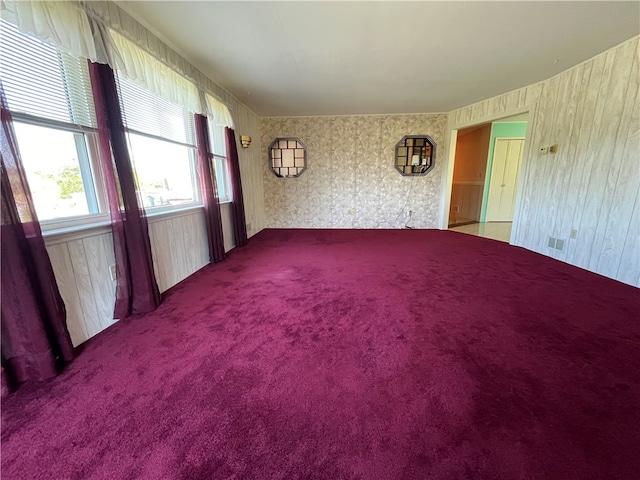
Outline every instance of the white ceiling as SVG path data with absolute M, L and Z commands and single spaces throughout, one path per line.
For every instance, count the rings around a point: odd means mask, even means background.
M 117 3 L 260 116 L 292 116 L 346 114 L 444 112 L 548 78 L 640 33 L 640 2 L 527 2 L 523 1 L 509 2 L 311 2 L 127 1 Z

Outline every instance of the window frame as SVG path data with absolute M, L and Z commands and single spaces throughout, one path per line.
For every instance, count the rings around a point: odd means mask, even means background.
M 76 215 L 50 219 L 42 219 L 38 218 L 43 234 L 54 231 L 84 227 L 88 228 L 110 223 L 110 213 L 106 190 L 104 174 L 102 168 L 98 144 L 97 129 L 34 116 L 18 112 L 11 112 L 12 122 L 17 123 L 72 133 L 76 140 L 76 148 L 79 166 L 82 172 L 84 168 L 90 168 L 93 194 L 99 212 L 82 215 Z M 84 140 L 85 151 L 81 153 L 78 149 L 77 139 L 81 135 Z M 83 185 L 86 180 L 83 175 Z M 20 146 L 18 141 L 18 150 Z
M 221 149 L 216 149 L 215 138 L 220 137 L 225 142 L 225 125 L 216 124 L 211 116 L 207 116 L 208 128 L 210 159 L 216 179 L 216 190 L 218 197 L 220 203 L 230 203 L 234 202 L 231 180 L 228 155 L 226 143 L 224 143 Z M 221 182 L 224 187 L 224 196 L 219 192 L 218 183 L 219 178 L 222 178 Z M 218 167 L 218 160 L 222 160 L 222 172 Z M 224 155 L 215 152 L 220 152 L 224 152 Z M 217 128 L 218 132 L 214 132 Z M 215 133 L 219 134 L 216 137 Z
M 230 181 L 229 166 L 228 157 L 220 155 L 212 154 L 213 165 L 216 177 L 216 189 L 218 197 L 220 203 L 232 203 L 233 201 L 231 186 Z M 222 178 L 222 184 L 224 185 L 225 191 L 224 190 L 225 195 L 223 197 L 218 190 L 218 180 L 220 173 L 217 167 L 217 160 L 222 160 L 223 165 Z
M 127 138 L 127 146 L 131 160 L 131 165 L 137 180 L 138 176 L 135 164 L 134 154 L 129 135 L 131 134 L 184 147 L 188 149 L 189 155 L 190 176 L 194 201 L 173 205 L 164 205 L 145 207 L 142 198 L 142 192 L 136 180 L 136 192 L 142 207 L 147 215 L 153 216 L 180 210 L 203 206 L 202 197 L 199 186 L 199 182 L 197 170 L 197 148 L 192 145 L 131 129 L 126 127 L 124 128 Z

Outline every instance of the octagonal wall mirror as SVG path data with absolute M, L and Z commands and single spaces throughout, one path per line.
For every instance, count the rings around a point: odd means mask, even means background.
M 298 138 L 292 137 L 287 138 L 276 138 L 270 145 L 268 150 L 270 170 L 278 177 L 296 178 L 306 169 L 306 146 Z
M 396 144 L 394 166 L 403 176 L 425 175 L 434 165 L 436 143 L 427 135 L 406 135 Z

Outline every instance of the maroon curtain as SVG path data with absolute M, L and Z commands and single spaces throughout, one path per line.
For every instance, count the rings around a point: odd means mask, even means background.
M 233 205 L 233 218 L 235 238 L 235 245 L 239 247 L 247 244 L 247 234 L 242 187 L 237 147 L 234 130 L 228 127 L 225 127 L 226 144 L 232 185 Z
M 144 313 L 154 310 L 160 303 L 160 295 L 154 274 L 152 256 L 146 216 L 138 201 L 136 182 L 129 153 L 113 69 L 106 65 L 89 62 L 89 66 L 97 118 L 101 159 L 105 176 L 112 224 L 116 265 L 116 300 L 113 318 L 124 318 L 130 315 Z
M 215 263 L 222 261 L 225 257 L 224 243 L 222 225 L 220 205 L 216 183 L 215 170 L 212 163 L 213 157 L 210 151 L 210 145 L 208 136 L 207 121 L 206 117 L 195 113 L 194 118 L 196 130 L 198 153 L 198 172 L 203 199 L 210 257 L 210 262 Z
M 1 293 L 1 335 L 2 389 L 4 394 L 27 380 L 42 380 L 55 375 L 64 362 L 73 359 L 73 347 L 66 324 L 66 309 L 60 295 L 35 210 L 20 156 L 10 115 L 2 88 L 0 83 L 2 130 L 0 139 L 1 149 Z

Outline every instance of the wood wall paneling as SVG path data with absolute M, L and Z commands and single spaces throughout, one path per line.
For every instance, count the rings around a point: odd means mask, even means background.
M 115 297 L 115 281 L 111 280 L 109 268 L 114 262 L 113 246 L 111 234 L 91 235 L 84 238 L 76 238 L 69 241 L 46 245 L 50 257 L 58 285 L 67 310 L 67 325 L 73 342 L 76 346 L 115 322 L 113 312 Z
M 640 168 L 638 163 L 640 122 L 639 113 L 639 36 L 634 38 L 548 80 L 456 110 L 450 114 L 450 131 L 499 118 L 502 113 L 527 108 L 532 114 L 515 217 L 513 238 L 515 244 L 639 287 L 640 258 L 638 240 L 638 211 L 637 200 L 640 189 Z M 565 239 L 565 249 L 561 251 L 548 248 L 548 237 Z M 538 155 L 538 147 L 559 144 L 557 154 Z M 576 239 L 571 238 L 572 229 L 576 231 Z
M 160 291 L 164 292 L 170 288 L 209 263 L 209 256 L 206 229 L 204 223 L 204 213 L 202 209 L 196 209 L 182 215 L 177 216 L 150 218 L 149 229 L 156 277 Z M 228 223 L 229 209 L 222 207 L 223 224 Z
M 83 236 L 76 233 L 67 240 L 47 238 L 47 247 L 59 288 L 67 309 L 67 323 L 73 343 L 77 346 L 114 323 L 113 315 L 116 282 L 111 280 L 110 266 L 115 264 L 111 232 L 96 235 L 89 231 Z M 197 209 L 183 214 L 163 217 L 149 217 L 149 229 L 156 277 L 160 291 L 165 291 L 209 263 L 209 257 L 203 209 Z M 223 218 L 227 231 L 225 235 L 229 239 L 230 208 L 222 206 Z M 233 242 L 225 247 L 233 248 Z
M 60 293 L 65 304 L 67 316 L 67 327 L 69 331 L 73 345 L 76 346 L 89 338 L 84 321 L 84 316 L 80 303 L 75 277 L 67 244 L 57 244 L 47 248 L 50 258 Z

